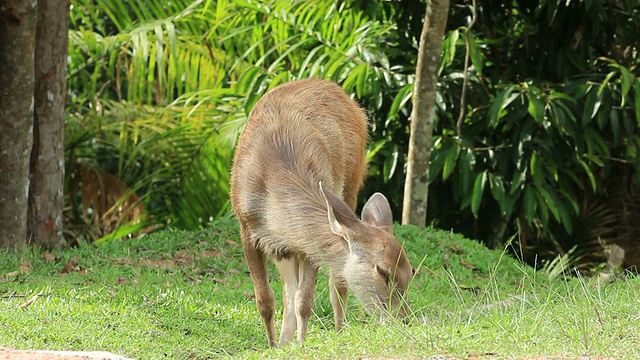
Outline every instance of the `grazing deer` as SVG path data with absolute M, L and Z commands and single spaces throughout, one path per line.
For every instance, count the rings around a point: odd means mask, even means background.
M 269 284 L 267 256 L 273 259 L 282 278 L 284 310 L 279 343 L 285 344 L 292 340 L 297 329 L 297 341 L 304 341 L 312 311 L 318 266 L 326 267 L 330 272 L 330 298 L 334 313 L 336 332 L 343 326 L 348 287 L 352 290 L 368 312 L 380 305 L 402 317 L 408 313 L 404 293 L 414 273 L 402 247 L 393 235 L 392 216 L 388 201 L 381 193 L 375 193 L 364 205 L 360 219 L 353 213 L 365 170 L 365 145 L 367 138 L 367 119 L 363 110 L 334 83 L 315 79 L 309 79 L 280 85 L 260 98 L 251 112 L 245 129 L 238 142 L 231 175 L 231 201 L 239 223 L 245 257 L 253 282 L 257 306 L 265 325 L 269 346 L 277 347 L 274 323 L 275 302 L 274 293 Z

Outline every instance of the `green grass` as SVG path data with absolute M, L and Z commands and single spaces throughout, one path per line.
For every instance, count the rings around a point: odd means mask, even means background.
M 502 252 L 490 251 L 479 244 L 452 233 L 411 227 L 396 227 L 397 237 L 403 242 L 413 265 L 420 270 L 411 285 L 409 296 L 414 315 L 407 326 L 390 321 L 383 326 L 367 317 L 351 296 L 346 328 L 341 333 L 334 333 L 325 273 L 319 278 L 315 309 L 306 343 L 267 350 L 263 327 L 252 298 L 253 289 L 245 266 L 234 219 L 223 219 L 198 232 L 165 231 L 139 238 L 54 252 L 55 257 L 38 250 L 0 251 L 0 347 L 64 350 L 104 350 L 139 359 L 201 359 L 222 357 L 249 358 L 415 358 L 435 356 L 439 358 L 576 358 L 581 357 L 640 358 L 640 278 L 631 276 L 600 287 L 585 279 L 573 278 L 552 281 Z M 280 282 L 273 269 L 273 285 L 281 314 Z M 20 307 L 39 291 L 43 293 L 30 306 Z

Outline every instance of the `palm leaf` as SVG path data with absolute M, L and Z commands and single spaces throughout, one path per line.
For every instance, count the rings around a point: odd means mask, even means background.
M 372 20 L 345 4 L 269 0 L 259 1 L 209 1 L 158 3 L 74 0 L 70 38 L 70 88 L 84 91 L 74 95 L 68 109 L 67 158 L 85 162 L 112 174 L 139 196 L 149 215 L 144 219 L 146 224 L 164 225 L 170 223 L 185 227 L 196 227 L 228 211 L 228 191 L 229 169 L 235 142 L 253 105 L 264 92 L 281 82 L 312 76 L 344 82 L 346 89 L 371 100 L 378 109 L 382 106 L 382 92 L 386 89 L 396 92 L 411 79 L 389 67 L 385 45 L 392 41 L 394 26 L 389 22 Z M 120 229 L 132 229 L 135 224 L 122 222 Z

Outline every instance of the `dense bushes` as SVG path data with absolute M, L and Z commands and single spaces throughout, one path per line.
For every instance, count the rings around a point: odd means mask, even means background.
M 117 176 L 139 195 L 147 213 L 140 227 L 170 222 L 189 229 L 225 212 L 228 170 L 234 142 L 251 107 L 264 92 L 282 82 L 312 76 L 338 81 L 365 106 L 371 119 L 370 172 L 363 197 L 375 190 L 383 191 L 393 200 L 397 217 L 402 199 L 413 71 L 424 6 L 419 1 L 375 2 L 234 1 L 154 2 L 130 6 L 110 1 L 95 4 L 88 0 L 73 1 L 70 41 L 70 98 L 67 145 L 70 167 L 80 161 L 91 163 Z M 591 252 L 600 240 L 616 241 L 637 234 L 638 180 L 640 83 L 637 76 L 640 6 L 632 1 L 546 1 L 482 2 L 476 10 L 477 20 L 470 30 L 470 2 L 453 3 L 442 56 L 428 218 L 438 226 L 454 229 L 497 246 L 516 232 L 524 253 L 565 253 L 576 244 Z M 458 125 L 464 72 L 469 78 L 461 121 Z M 81 219 L 81 205 L 69 210 L 69 218 Z M 464 70 L 467 42 L 471 67 Z M 97 215 L 110 216 L 106 209 Z

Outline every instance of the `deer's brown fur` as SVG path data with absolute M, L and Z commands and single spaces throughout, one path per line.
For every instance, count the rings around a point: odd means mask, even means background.
M 267 257 L 274 259 L 283 281 L 284 312 L 280 343 L 290 342 L 297 329 L 299 342 L 305 340 L 308 321 L 312 311 L 318 266 L 326 267 L 330 272 L 331 301 L 337 330 L 343 326 L 347 287 L 351 288 L 366 308 L 390 305 L 402 315 L 407 312 L 403 294 L 412 275 L 412 269 L 401 246 L 393 235 L 391 212 L 386 198 L 381 194 L 375 193 L 363 208 L 361 220 L 353 213 L 365 170 L 365 148 L 367 137 L 367 119 L 363 110 L 334 83 L 315 79 L 285 83 L 267 93 L 255 104 L 237 147 L 231 177 L 231 201 L 239 222 L 245 256 L 253 281 L 257 306 L 265 324 L 269 346 L 276 346 L 274 319 L 275 305 L 274 295 L 268 280 Z

